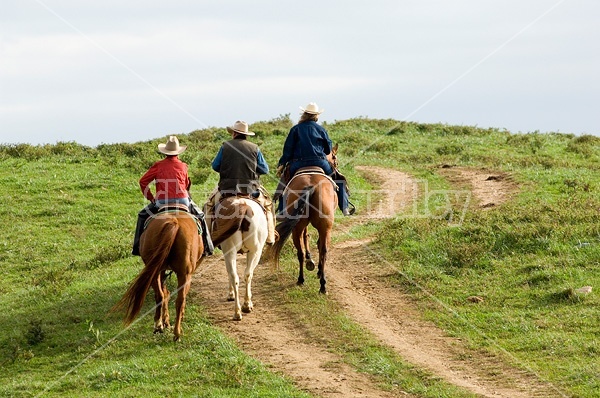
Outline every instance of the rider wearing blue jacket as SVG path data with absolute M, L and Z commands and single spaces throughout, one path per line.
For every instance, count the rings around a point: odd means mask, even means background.
M 283 154 L 279 161 L 279 165 L 290 164 L 290 174 L 294 175 L 297 170 L 303 167 L 310 166 L 320 166 L 329 176 L 333 171 L 326 157 L 331 153 L 332 143 L 328 135 L 327 131 L 313 120 L 309 119 L 292 127 L 286 139 L 283 150 Z
M 281 171 L 286 164 L 289 164 L 290 177 L 294 175 L 298 169 L 309 166 L 317 166 L 323 169 L 325 173 L 335 179 L 333 169 L 326 156 L 332 153 L 332 142 L 325 128 L 317 123 L 318 117 L 324 110 L 319 108 L 316 103 L 310 103 L 304 108 L 300 108 L 303 112 L 298 124 L 292 127 L 288 135 L 284 144 L 283 153 L 278 163 L 278 170 Z M 344 215 L 350 215 L 348 198 L 348 194 L 346 189 L 344 180 L 337 180 L 338 190 L 338 204 Z M 283 210 L 283 200 L 279 201 L 279 211 Z

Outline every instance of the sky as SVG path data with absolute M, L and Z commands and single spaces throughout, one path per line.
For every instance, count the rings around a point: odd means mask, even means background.
M 2 0 L 0 19 L 0 144 L 20 143 L 39 144 L 72 141 L 91 146 L 120 142 L 135 142 L 181 134 L 208 127 L 229 127 L 237 120 L 264 121 L 288 114 L 296 122 L 300 107 L 314 101 L 325 110 L 319 121 L 333 122 L 358 117 L 379 118 L 506 129 L 514 133 L 534 131 L 600 135 L 599 115 L 600 95 L 600 2 L 594 0 L 461 0 L 454 1 L 396 0 L 298 2 L 269 0 L 245 1 L 203 1 L 107 0 L 100 2 L 65 0 Z

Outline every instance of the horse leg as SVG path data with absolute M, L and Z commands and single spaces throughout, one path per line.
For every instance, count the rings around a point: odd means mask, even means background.
M 166 281 L 167 277 L 165 272 L 163 270 L 161 280 L 163 294 L 162 311 L 162 316 L 163 324 L 164 328 L 170 328 L 170 319 L 169 312 L 168 308 L 170 299 L 170 293 L 168 289 Z
M 176 317 L 174 329 L 174 341 L 177 342 L 182 334 L 181 324 L 184 316 L 186 301 L 186 297 L 189 291 L 191 283 L 191 274 L 186 274 L 182 275 L 178 275 L 178 292 L 176 302 Z
M 234 314 L 233 320 L 241 320 L 242 318 L 240 302 L 239 297 L 239 277 L 237 271 L 237 265 L 236 261 L 237 251 L 235 246 L 231 245 L 231 247 L 224 247 L 223 243 L 222 246 L 228 275 L 229 283 L 229 288 L 228 301 L 235 301 Z
M 164 300 L 164 294 L 162 284 L 162 275 L 159 274 L 152 282 L 152 287 L 154 291 L 156 305 L 155 305 L 154 328 L 154 333 L 162 333 L 164 330 L 163 318 L 162 316 Z
M 299 264 L 299 274 L 297 282 L 297 286 L 303 285 L 304 281 L 304 277 L 303 273 L 304 269 L 303 265 L 304 261 L 304 251 L 300 233 L 295 229 L 292 234 L 293 243 L 297 251 L 297 256 Z
M 320 236 L 318 240 L 319 246 L 319 254 L 318 275 L 320 279 L 320 294 L 327 294 L 326 287 L 326 282 L 324 269 L 326 264 L 328 248 L 331 240 L 331 236 L 328 230 L 323 237 Z
M 253 309 L 252 294 L 251 287 L 253 276 L 254 270 L 258 263 L 260 259 L 260 255 L 261 251 L 258 252 L 250 251 L 247 254 L 247 264 L 245 272 L 245 277 L 246 287 L 244 303 L 241 310 L 245 313 L 250 313 Z
M 313 271 L 315 268 L 315 263 L 313 260 L 309 250 L 309 239 L 308 228 L 305 228 L 303 232 L 303 237 L 302 235 L 303 240 L 305 255 L 306 259 L 305 266 L 308 271 Z
M 319 277 L 320 278 L 322 273 L 321 270 L 322 269 L 321 262 L 321 255 L 320 257 L 321 249 L 321 240 L 319 237 L 317 240 L 317 246 L 319 250 L 319 264 L 317 273 L 317 277 Z

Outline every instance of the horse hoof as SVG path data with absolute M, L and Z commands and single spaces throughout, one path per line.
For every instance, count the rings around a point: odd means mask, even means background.
M 173 339 L 174 342 L 178 342 L 180 340 L 180 336 L 174 336 Z
M 240 321 L 242 320 L 242 316 L 240 314 L 236 314 L 235 316 L 234 314 L 233 320 L 236 321 Z
M 311 261 L 310 262 L 306 262 L 305 266 L 306 270 L 311 271 L 313 271 L 315 268 L 315 263 Z
M 242 312 L 245 313 L 251 313 L 253 311 L 253 307 L 249 306 L 242 306 Z
M 154 330 L 154 334 L 163 333 L 164 331 L 164 329 L 160 328 L 155 328 Z

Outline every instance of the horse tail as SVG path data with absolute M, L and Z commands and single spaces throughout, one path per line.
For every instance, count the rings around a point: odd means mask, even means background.
M 146 296 L 154 280 L 158 278 L 166 259 L 169 255 L 176 236 L 179 229 L 178 219 L 174 218 L 165 220 L 160 231 L 155 234 L 161 239 L 155 245 L 149 258 L 144 258 L 145 267 L 131 284 L 126 292 L 119 302 L 111 309 L 111 312 L 125 308 L 124 324 L 127 326 L 135 319 L 141 310 Z
M 302 215 L 305 214 L 306 207 L 309 202 L 311 196 L 315 190 L 315 186 L 309 186 L 304 188 L 295 203 L 291 212 L 287 214 L 285 219 L 276 226 L 276 230 L 279 235 L 279 238 L 272 246 L 268 247 L 264 257 L 267 261 L 274 258 L 277 264 L 282 249 L 285 242 L 291 234 L 293 230 L 300 220 Z
M 216 247 L 226 240 L 239 230 L 244 232 L 249 230 L 250 220 L 254 214 L 252 208 L 241 200 L 237 206 L 237 210 L 235 216 L 227 216 L 221 219 L 223 227 L 219 229 L 219 224 L 217 221 L 217 226 L 211 237 L 214 247 Z

